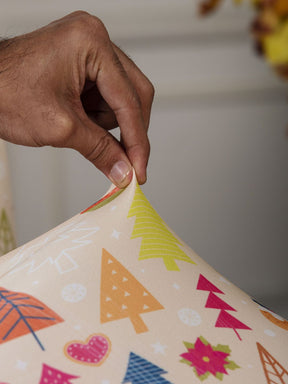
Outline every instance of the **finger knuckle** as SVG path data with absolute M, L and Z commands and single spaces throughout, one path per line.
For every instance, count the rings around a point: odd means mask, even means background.
M 146 78 L 142 85 L 142 91 L 146 98 L 151 102 L 153 101 L 155 94 L 155 90 L 154 86 L 150 80 Z
M 85 39 L 89 38 L 97 33 L 97 35 L 101 34 L 103 35 L 108 34 L 105 27 L 103 22 L 99 18 L 84 11 L 77 11 L 73 13 L 74 17 L 71 20 L 69 27 L 70 36 L 75 37 L 75 39 Z
M 147 87 L 146 91 L 148 95 L 151 100 L 152 102 L 155 96 L 155 88 L 151 81 L 149 79 L 147 82 Z
M 141 110 L 141 101 L 139 96 L 137 92 L 135 91 L 131 93 L 129 98 L 127 100 L 127 104 L 128 104 L 130 108 L 137 110 Z
M 142 141 L 140 145 L 140 150 L 141 150 L 143 154 L 143 158 L 148 159 L 150 154 L 150 143 L 147 136 L 142 140 Z
M 149 142 L 148 137 L 145 144 L 145 150 L 147 157 L 149 157 L 151 148 L 150 144 L 150 140 Z
M 50 140 L 52 146 L 63 147 L 69 146 L 68 145 L 69 141 L 75 132 L 76 127 L 74 122 L 72 118 L 67 114 L 63 113 L 58 113 L 56 118 L 55 119 L 56 132 L 52 135 Z
M 70 18 L 71 18 L 80 17 L 78 18 L 85 17 L 89 16 L 91 15 L 87 12 L 82 10 L 77 10 L 69 14 Z
M 101 30 L 105 32 L 106 32 L 106 28 L 102 20 L 99 18 L 95 16 L 92 16 L 89 20 L 90 24 L 94 29 L 96 28 L 97 30 Z
M 104 161 L 105 158 L 110 151 L 110 149 L 112 145 L 112 140 L 109 133 L 107 132 L 106 132 L 99 138 L 97 142 L 89 153 L 87 153 L 85 157 L 93 163 L 96 164 Z

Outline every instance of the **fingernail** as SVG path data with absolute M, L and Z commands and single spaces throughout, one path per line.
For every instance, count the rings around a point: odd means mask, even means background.
M 116 163 L 115 163 L 110 172 L 109 177 L 115 185 L 119 186 L 118 187 L 122 188 L 128 185 L 131 180 L 132 168 L 131 166 L 124 161 L 121 160 Z

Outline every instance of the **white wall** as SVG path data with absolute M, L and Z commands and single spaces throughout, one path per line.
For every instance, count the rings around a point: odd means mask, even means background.
M 156 98 L 151 122 L 150 135 L 152 150 L 146 193 L 155 207 L 172 228 L 198 253 L 228 278 L 248 292 L 280 312 L 288 314 L 288 282 L 287 277 L 288 255 L 288 142 L 284 132 L 288 124 L 287 90 L 263 61 L 254 54 L 247 27 L 252 17 L 249 8 L 231 6 L 228 1 L 223 10 L 203 21 L 196 17 L 196 0 L 88 0 L 76 1 L 2 0 L 0 19 L 0 35 L 9 35 L 31 30 L 71 11 L 81 8 L 100 16 L 107 25 L 112 39 L 120 45 L 152 80 L 156 88 Z M 9 145 L 16 213 L 16 223 L 19 245 L 49 229 L 89 205 L 104 193 L 109 184 L 88 162 L 75 152 L 68 150 L 26 148 Z

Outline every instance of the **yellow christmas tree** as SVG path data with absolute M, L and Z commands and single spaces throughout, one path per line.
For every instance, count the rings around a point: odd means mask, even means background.
M 179 260 L 194 264 L 195 264 L 185 253 L 179 246 L 181 244 L 177 238 L 171 233 L 161 218 L 149 203 L 138 185 L 137 186 L 135 195 L 127 217 L 136 216 L 135 224 L 133 230 L 131 238 L 135 238 L 142 237 L 141 249 L 140 250 L 139 260 L 142 260 L 152 258 L 162 258 L 167 270 L 172 271 L 179 271 L 179 267 L 174 260 Z

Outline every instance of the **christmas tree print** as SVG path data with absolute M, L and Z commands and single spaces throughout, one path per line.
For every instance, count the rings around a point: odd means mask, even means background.
M 288 331 L 288 321 L 274 312 L 262 304 L 261 304 L 253 298 L 252 299 L 255 303 L 259 305 L 260 312 L 266 319 L 270 321 L 277 326 L 283 329 Z
M 14 237 L 12 228 L 5 210 L 4 207 L 1 212 L 0 225 L 0 256 L 5 254 L 10 251 L 16 247 L 15 239 Z
M 40 301 L 33 297 L 27 294 L 18 292 L 10 291 L 0 287 L 0 344 L 27 334 L 32 334 L 32 335 L 42 350 L 44 350 L 44 347 L 35 333 L 38 330 L 63 322 L 62 318 Z
M 142 314 L 162 309 L 164 308 L 127 269 L 108 252 L 103 248 L 102 257 L 101 290 L 101 297 L 100 301 L 101 309 L 101 323 L 129 318 L 133 325 L 136 333 L 140 333 L 148 331 L 148 328 L 140 316 Z
M 225 328 L 232 328 L 240 340 L 242 340 L 236 329 L 241 329 L 250 330 L 252 329 L 231 315 L 226 311 L 236 311 L 235 309 L 218 297 L 215 293 L 225 294 L 220 290 L 206 278 L 201 274 L 200 274 L 197 286 L 197 290 L 203 290 L 209 292 L 208 298 L 206 302 L 205 308 L 216 309 L 220 309 L 220 312 L 214 327 Z
M 240 367 L 232 361 L 228 359 L 229 358 L 231 351 L 228 345 L 222 345 L 212 346 L 204 337 L 199 336 L 194 344 L 185 341 L 184 344 L 188 351 L 180 355 L 182 358 L 181 362 L 187 364 L 192 367 L 196 376 L 202 381 L 208 378 L 212 373 L 217 379 L 222 380 L 224 375 L 228 375 L 227 369 L 233 370 Z
M 197 286 L 197 289 L 200 290 L 217 293 L 224 294 L 223 291 L 222 291 L 219 289 L 201 274 L 200 274 Z
M 106 205 L 112 201 L 121 194 L 124 190 L 125 189 L 120 189 L 117 187 L 116 186 L 113 190 L 108 193 L 102 198 L 91 206 L 80 213 L 82 214 L 88 212 L 93 211 L 102 207 Z
M 179 260 L 194 264 L 195 264 L 185 253 L 179 246 L 181 244 L 177 238 L 169 231 L 166 225 L 161 218 L 153 208 L 148 201 L 138 185 L 137 185 L 134 198 L 128 214 L 128 217 L 136 216 L 135 224 L 133 230 L 131 239 L 142 237 L 141 247 L 140 249 L 139 260 L 142 260 L 152 258 L 162 258 L 166 268 L 170 271 L 178 271 L 180 270 L 175 260 Z
M 256 343 L 263 368 L 264 372 L 267 382 L 267 384 L 288 384 L 288 371 L 259 343 Z
M 44 364 L 43 363 L 42 370 L 42 374 L 40 380 L 38 384 L 74 384 L 74 380 L 73 382 L 70 380 L 74 379 L 79 378 L 79 376 L 71 375 L 63 372 L 48 365 Z
M 122 384 L 128 383 L 135 384 L 173 384 L 160 375 L 167 374 L 167 372 L 159 367 L 136 354 L 131 352 L 129 357 L 129 361 L 127 370 L 124 378 Z
M 224 328 L 229 328 L 233 329 L 237 336 L 238 336 L 239 340 L 242 340 L 238 332 L 237 333 L 237 329 L 240 329 L 251 330 L 251 328 L 247 326 L 243 323 L 224 310 L 221 310 L 215 325 L 215 327 Z
M 77 223 L 73 220 L 68 224 L 52 231 L 41 237 L 36 241 L 22 247 L 18 249 L 15 255 L 12 259 L 11 269 L 9 275 L 24 271 L 30 274 L 42 269 L 52 266 L 58 274 L 63 274 L 71 272 L 79 267 L 75 257 L 78 253 L 80 248 L 82 248 L 92 244 L 94 235 L 100 230 L 99 226 L 89 226 L 84 220 Z M 55 249 L 53 246 L 56 242 L 60 245 Z M 42 252 L 44 246 L 46 248 L 46 252 Z M 61 242 L 64 242 L 64 246 L 61 248 Z M 50 253 L 49 248 L 52 245 L 52 250 Z
M 233 311 L 237 311 L 235 309 L 221 299 L 212 292 L 210 292 L 205 306 L 206 308 L 217 309 Z

